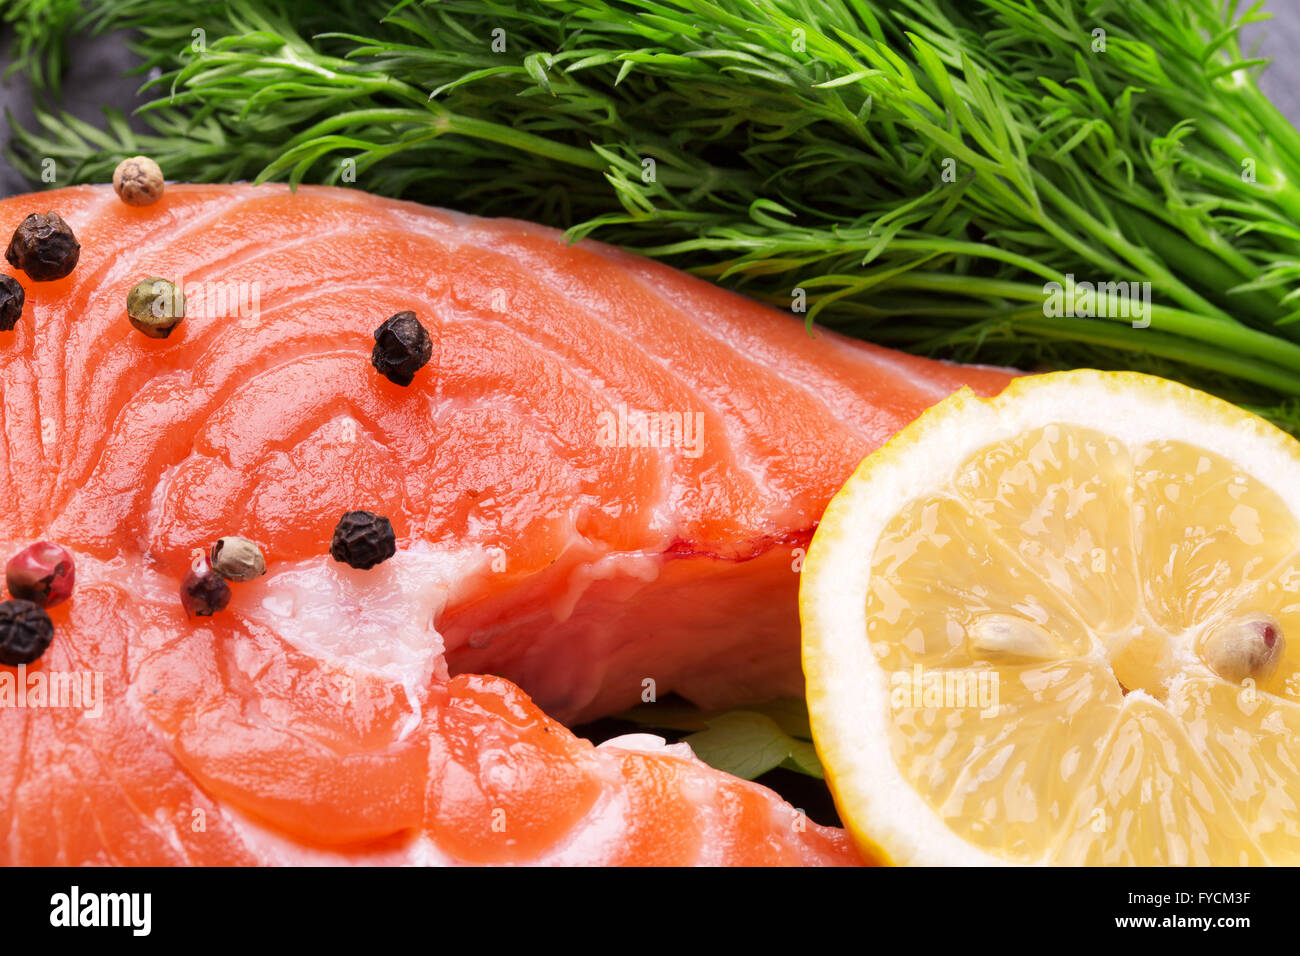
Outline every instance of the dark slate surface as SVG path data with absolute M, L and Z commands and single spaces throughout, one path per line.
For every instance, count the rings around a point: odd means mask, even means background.
M 103 126 L 103 106 L 111 105 L 129 114 L 141 100 L 134 94 L 144 78 L 137 76 L 127 77 L 123 74 L 136 63 L 125 44 L 122 33 L 78 41 L 69 52 L 70 68 L 65 78 L 63 107 L 78 117 Z M 13 114 L 22 126 L 30 129 L 33 121 L 31 106 L 32 93 L 23 75 L 16 73 L 0 84 L 0 112 Z M 0 197 L 26 191 L 31 188 L 0 154 Z M 11 33 L 0 33 L 0 75 L 7 69 Z M 4 120 L 0 125 L 0 147 L 7 145 L 11 132 L 10 124 Z
M 1273 19 L 1246 32 L 1248 45 L 1259 44 L 1259 53 L 1274 60 L 1260 79 L 1264 91 L 1295 125 L 1300 126 L 1300 60 L 1295 53 L 1300 47 L 1300 4 L 1295 0 L 1269 0 L 1265 8 L 1273 14 Z
M 75 44 L 70 53 L 71 70 L 65 81 L 65 108 L 80 117 L 99 124 L 102 120 L 102 106 L 108 103 L 129 112 L 139 101 L 134 94 L 141 81 L 141 77 L 123 77 L 123 73 L 134 63 L 121 34 L 88 39 Z M 1260 53 L 1274 60 L 1261 79 L 1264 91 L 1295 124 L 1300 125 L 1300 61 L 1294 52 L 1300 48 L 1300 3 L 1295 0 L 1269 0 L 1266 6 L 1273 14 L 1271 22 L 1255 26 L 1245 34 L 1247 45 L 1258 44 Z M 16 74 L 0 86 L 0 111 L 11 111 L 26 125 L 31 123 L 30 92 L 22 76 Z M 29 187 L 7 163 L 0 159 L 0 196 L 26 191 Z M 7 65 L 3 56 L 9 45 L 9 33 L 0 33 L 0 67 Z M 0 148 L 7 142 L 10 132 L 8 122 L 0 122 Z M 1180 0 L 1167 0 L 1173 5 Z

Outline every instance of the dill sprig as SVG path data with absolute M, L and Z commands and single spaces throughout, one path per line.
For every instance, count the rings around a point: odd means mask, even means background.
M 785 308 L 806 295 L 806 318 L 912 351 L 1027 367 L 1092 365 L 1149 370 L 1216 391 L 1300 432 L 1300 225 L 1300 135 L 1261 95 L 1252 75 L 1263 63 L 1241 52 L 1240 30 L 1265 15 L 1234 0 L 658 0 L 445 0 L 441 2 L 246 0 L 189 3 L 183 16 L 161 0 L 14 0 L 3 16 L 15 25 L 15 63 L 53 102 L 65 39 L 74 32 L 131 28 L 153 100 L 140 112 L 151 132 L 139 135 L 116 113 L 102 131 L 46 105 L 35 130 L 17 130 L 14 162 L 34 179 L 41 158 L 53 157 L 79 181 L 104 181 L 124 154 L 152 154 L 173 179 L 331 182 L 477 212 L 533 218 L 656 256 Z M 1050 317 L 1044 313 L 1044 282 L 1079 280 L 1150 282 L 1154 299 L 1149 329 L 1103 318 Z

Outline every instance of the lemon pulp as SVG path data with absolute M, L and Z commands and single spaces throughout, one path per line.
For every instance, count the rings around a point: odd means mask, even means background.
M 891 676 L 890 751 L 904 778 L 962 839 L 1012 861 L 1068 863 L 1259 863 L 1291 863 L 1300 862 L 1295 754 L 1300 718 L 1293 654 L 1264 681 L 1227 682 L 1210 670 L 1201 651 L 1208 632 L 1236 614 L 1268 613 L 1300 640 L 1300 525 L 1275 493 L 1214 452 L 1179 441 L 1155 441 L 1132 447 L 1102 432 L 1077 425 L 1051 424 L 987 446 L 961 465 L 951 481 L 907 503 L 884 528 L 873 554 L 866 610 L 867 636 L 883 670 Z

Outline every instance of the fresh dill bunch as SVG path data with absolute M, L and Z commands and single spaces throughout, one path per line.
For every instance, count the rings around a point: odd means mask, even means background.
M 784 308 L 807 301 L 801 317 L 913 351 L 1002 364 L 1124 367 L 1166 374 L 1257 408 L 1294 430 L 1293 397 L 1300 396 L 1300 288 L 1300 134 L 1260 95 L 1238 33 L 1264 15 L 1233 0 L 729 0 L 445 0 L 438 2 L 251 0 L 190 4 L 184 17 L 160 0 L 16 0 L 3 14 L 16 28 L 15 62 L 53 101 L 65 38 L 76 32 L 130 28 L 154 99 L 140 113 L 152 132 L 138 135 L 116 114 L 102 132 L 45 105 L 36 130 L 17 130 L 14 162 L 30 175 L 50 156 L 80 181 L 105 181 L 122 155 L 148 153 L 175 179 L 332 182 L 487 214 L 528 217 L 656 256 Z M 1151 283 L 1151 326 L 1136 328 L 1126 319 L 1050 317 L 1044 313 L 1044 284 L 1080 280 Z

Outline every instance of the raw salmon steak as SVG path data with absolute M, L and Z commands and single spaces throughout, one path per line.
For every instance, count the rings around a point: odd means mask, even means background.
M 11 864 L 468 863 L 844 863 L 858 860 L 842 832 L 814 825 L 768 790 L 709 768 L 679 746 L 640 734 L 594 746 L 563 726 L 675 692 L 710 708 L 801 692 L 796 605 L 798 559 L 826 502 L 857 462 L 925 408 L 964 384 L 988 395 L 1004 386 L 1006 372 L 937 363 L 849 341 L 650 261 L 523 222 L 480 219 L 341 189 L 171 185 L 156 206 L 129 208 L 106 187 L 70 188 L 0 201 L 0 229 L 11 230 L 30 212 L 59 212 L 83 246 L 70 276 L 41 284 L 12 269 L 28 297 L 16 329 L 0 334 L 0 555 L 49 538 L 76 555 L 76 593 L 51 611 L 56 638 L 38 663 L 0 671 L 0 861 Z M 178 588 L 195 556 L 232 533 L 259 543 L 270 571 L 235 588 L 230 607 L 214 616 L 186 618 Z M 432 358 L 405 388 L 378 374 L 370 361 L 377 325 L 412 309 L 432 336 Z M 397 535 L 397 555 L 368 571 L 354 570 L 328 556 L 333 529 L 346 510 L 387 515 Z M 125 295 L 143 277 L 165 277 L 185 289 L 188 315 L 167 339 L 146 338 L 126 320 Z M 81 707 L 65 694 L 85 686 Z

